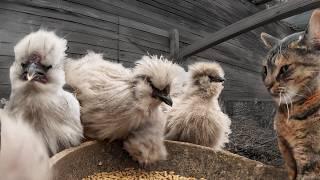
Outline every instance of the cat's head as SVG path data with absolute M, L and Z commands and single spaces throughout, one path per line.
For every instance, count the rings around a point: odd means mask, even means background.
M 319 87 L 320 57 L 320 10 L 315 10 L 310 18 L 308 30 L 290 35 L 282 39 L 277 38 L 265 33 L 261 33 L 261 38 L 265 44 L 270 50 L 263 62 L 263 66 L 262 75 L 264 83 L 274 100 L 280 104 L 296 102 L 311 95 L 314 90 Z

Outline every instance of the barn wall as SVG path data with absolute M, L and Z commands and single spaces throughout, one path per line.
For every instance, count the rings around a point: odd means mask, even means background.
M 8 97 L 10 90 L 10 85 L 8 75 L 8 69 L 13 60 L 13 45 L 21 38 L 29 32 L 42 28 L 53 29 L 60 35 L 64 36 L 69 42 L 68 56 L 77 57 L 83 55 L 88 50 L 104 53 L 105 58 L 122 63 L 128 66 L 132 66 L 134 61 L 138 60 L 144 53 L 169 55 L 169 34 L 172 29 L 178 29 L 180 36 L 180 47 L 182 48 L 205 36 L 258 11 L 259 10 L 241 0 L 217 0 L 213 1 L 203 0 L 96 0 L 89 1 L 85 0 L 69 0 L 65 1 L 39 0 L 28 1 L 20 0 L 2 0 L 0 4 L 0 19 L 1 23 L 0 34 L 0 97 Z M 223 100 L 270 100 L 261 82 L 260 75 L 260 62 L 266 52 L 259 38 L 260 31 L 266 31 L 275 35 L 287 34 L 289 30 L 280 24 L 272 24 L 247 33 L 205 51 L 187 59 L 186 64 L 199 60 L 214 60 L 220 62 L 225 70 L 227 79 L 223 96 Z

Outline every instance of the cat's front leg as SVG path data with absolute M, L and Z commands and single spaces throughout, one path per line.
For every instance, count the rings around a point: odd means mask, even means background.
M 297 176 L 297 180 L 320 180 L 320 178 L 318 174 L 308 174 L 306 175 L 299 175 Z
M 295 180 L 297 177 L 297 165 L 293 155 L 292 149 L 289 144 L 282 136 L 278 135 L 278 145 L 283 158 L 284 158 L 287 171 L 288 171 L 288 175 L 290 180 Z
M 296 162 L 297 160 L 298 179 L 310 179 L 314 180 L 318 179 L 320 180 L 320 157 L 314 152 L 310 152 L 310 149 L 306 148 L 296 148 L 296 152 L 294 153 L 297 155 Z

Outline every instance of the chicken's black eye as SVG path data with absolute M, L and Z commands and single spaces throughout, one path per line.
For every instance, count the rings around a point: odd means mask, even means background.
M 170 86 L 166 86 L 163 91 L 165 94 L 169 94 L 170 92 Z
M 147 77 L 146 75 L 145 79 L 153 88 L 154 86 L 150 78 L 151 77 Z
M 27 66 L 27 64 L 23 63 L 21 63 L 22 68 L 26 68 Z
M 217 76 L 213 76 L 209 75 L 208 77 L 210 82 L 224 82 L 225 81 L 224 78 Z
M 46 67 L 45 66 L 46 72 L 53 67 L 51 66 L 53 65 L 50 65 Z
M 212 82 L 214 81 L 214 77 L 212 76 L 208 76 L 208 77 L 211 83 Z

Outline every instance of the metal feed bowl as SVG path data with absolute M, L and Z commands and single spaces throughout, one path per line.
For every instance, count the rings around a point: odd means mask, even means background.
M 213 179 L 267 179 L 265 180 L 277 179 L 282 180 L 287 178 L 286 172 L 281 168 L 277 168 L 263 164 L 259 162 L 227 152 L 216 152 L 209 148 L 191 144 L 171 141 L 166 141 L 166 145 L 169 155 L 166 161 L 159 162 L 146 168 L 146 170 L 169 171 L 173 171 L 177 174 L 190 177 Z M 84 143 L 78 147 L 65 150 L 57 154 L 50 159 L 50 162 L 54 170 L 54 179 L 59 180 L 76 180 L 98 172 L 108 172 L 116 170 L 122 170 L 126 168 L 140 168 L 137 162 L 133 161 L 126 151 L 123 150 L 122 143 L 118 141 L 112 143 L 91 141 Z

